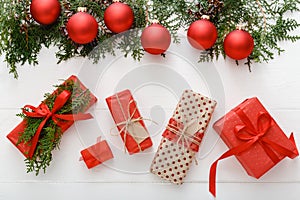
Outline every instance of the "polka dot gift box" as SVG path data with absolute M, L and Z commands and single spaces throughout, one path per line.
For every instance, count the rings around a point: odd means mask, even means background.
M 261 103 L 256 97 L 247 99 L 216 122 L 213 127 L 225 143 L 229 148 L 229 150 L 219 157 L 220 158 L 213 163 L 210 170 L 210 191 L 215 197 L 215 189 L 216 169 L 218 161 L 234 155 L 245 169 L 248 174 L 258 179 L 285 157 L 294 158 L 298 155 L 298 151 L 294 141 L 293 134 L 288 138 Z
M 216 101 L 202 95 L 194 92 L 191 90 L 185 90 L 172 117 L 169 121 L 158 149 L 152 162 L 150 171 L 154 174 L 164 179 L 176 184 L 182 184 L 191 164 L 195 158 L 195 154 L 197 153 L 206 129 L 216 105 Z

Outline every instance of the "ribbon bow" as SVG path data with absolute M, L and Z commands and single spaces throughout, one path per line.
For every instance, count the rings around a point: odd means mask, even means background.
M 183 148 L 187 147 L 196 152 L 198 152 L 199 148 L 201 142 L 203 137 L 203 133 L 199 132 L 198 127 L 198 123 L 197 119 L 194 119 L 189 122 L 184 126 L 183 124 L 178 122 L 173 118 L 171 118 L 166 128 L 166 130 L 163 134 L 163 138 L 164 137 L 172 141 L 175 140 L 177 144 L 177 145 L 182 144 Z
M 40 124 L 35 134 L 31 140 L 31 144 L 30 149 L 28 153 L 28 158 L 32 158 L 33 155 L 37 145 L 41 132 L 47 121 L 51 118 L 58 126 L 62 125 L 63 124 L 59 121 L 62 120 L 69 121 L 80 120 L 84 120 L 92 118 L 92 114 L 82 114 L 84 113 L 76 114 L 54 114 L 63 107 L 70 97 L 71 95 L 70 91 L 64 90 L 57 96 L 54 102 L 51 112 L 49 108 L 45 103 L 41 103 L 38 107 L 36 107 L 29 105 L 25 105 L 23 109 L 22 109 L 24 114 L 29 117 L 36 118 L 44 118 L 42 122 Z
M 209 190 L 213 196 L 216 196 L 216 170 L 218 162 L 223 159 L 227 158 L 234 155 L 237 156 L 251 148 L 252 146 L 258 142 L 273 162 L 274 164 L 279 163 L 280 159 L 277 154 L 290 157 L 288 158 L 294 158 L 298 153 L 284 147 L 276 143 L 265 137 L 268 133 L 270 129 L 275 123 L 269 114 L 264 112 L 260 112 L 257 117 L 257 129 L 255 129 L 251 122 L 244 112 L 240 108 L 236 108 L 238 109 L 233 110 L 240 118 L 244 124 L 235 126 L 234 131 L 235 136 L 239 139 L 245 142 L 237 146 L 230 149 L 218 158 L 212 165 L 210 169 L 209 186 Z M 293 134 L 291 134 L 290 139 L 291 143 L 295 143 L 294 141 Z

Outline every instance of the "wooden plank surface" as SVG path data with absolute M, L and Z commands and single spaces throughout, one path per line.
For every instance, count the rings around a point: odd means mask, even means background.
M 212 162 L 228 148 L 224 144 L 210 127 L 206 135 L 198 156 L 199 166 L 193 165 L 183 186 L 175 186 L 164 182 L 147 171 L 160 140 L 162 132 L 177 103 L 181 90 L 185 87 L 189 87 L 197 91 L 216 98 L 218 102 L 218 106 L 213 118 L 213 122 L 233 107 L 248 97 L 258 96 L 268 110 L 287 134 L 294 132 L 297 145 L 300 146 L 300 55 L 300 43 L 284 43 L 280 44 L 287 50 L 280 56 L 266 64 L 253 64 L 251 74 L 245 66 L 236 66 L 232 60 L 221 60 L 212 64 L 194 64 L 197 59 L 197 52 L 193 50 L 184 41 L 181 46 L 172 45 L 169 56 L 165 59 L 152 57 L 148 55 L 139 63 L 123 58 L 111 58 L 112 62 L 89 67 L 89 63 L 86 59 L 78 58 L 57 65 L 54 53 L 55 48 L 43 49 L 39 57 L 40 65 L 35 67 L 25 65 L 19 68 L 20 79 L 16 80 L 8 74 L 8 70 L 1 56 L 0 79 L 0 161 L 1 165 L 0 176 L 0 199 L 10 200 L 30 196 L 34 199 L 39 199 L 42 195 L 44 200 L 69 198 L 76 199 L 91 198 L 118 199 L 122 198 L 141 199 L 213 199 L 208 190 L 208 171 Z M 89 122 L 78 122 L 66 132 L 62 139 L 61 150 L 54 152 L 54 159 L 46 174 L 37 177 L 32 174 L 26 174 L 23 157 L 5 137 L 20 121 L 15 115 L 26 104 L 37 105 L 42 99 L 44 93 L 52 91 L 52 85 L 57 84 L 59 79 L 64 79 L 73 74 L 78 75 L 85 83 L 99 98 L 97 105 L 90 110 L 96 118 Z M 217 178 L 218 182 L 217 186 L 218 199 L 299 199 L 300 193 L 300 162 L 299 157 L 293 160 L 285 159 L 259 180 L 249 177 L 237 161 L 233 157 L 220 162 Z M 114 125 L 104 99 L 118 90 L 127 87 L 133 91 L 142 115 L 146 118 L 152 118 L 159 123 L 156 127 L 152 122 L 146 122 L 154 142 L 154 147 L 140 155 L 130 156 L 123 153 L 123 145 L 119 137 L 110 135 L 110 130 Z M 87 170 L 83 162 L 78 162 L 80 150 L 93 143 L 99 135 L 105 137 L 111 145 L 116 158 L 91 170 Z M 186 53 L 195 58 L 191 63 Z

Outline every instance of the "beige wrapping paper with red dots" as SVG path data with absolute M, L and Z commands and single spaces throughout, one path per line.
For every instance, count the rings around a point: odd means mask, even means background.
M 150 171 L 161 178 L 169 181 L 176 184 L 182 184 L 185 177 L 193 160 L 194 160 L 195 154 L 198 150 L 198 148 L 190 148 L 181 144 L 176 141 L 171 140 L 166 137 L 163 137 L 151 165 Z M 183 125 L 183 127 L 188 126 L 194 121 L 197 124 L 193 124 L 193 132 L 200 139 L 198 145 L 200 144 L 205 131 L 211 118 L 213 112 L 217 102 L 209 98 L 200 94 L 196 93 L 191 90 L 186 90 L 183 94 L 170 121 L 172 120 L 177 122 Z M 191 130 L 189 133 L 184 132 L 183 134 L 190 134 Z

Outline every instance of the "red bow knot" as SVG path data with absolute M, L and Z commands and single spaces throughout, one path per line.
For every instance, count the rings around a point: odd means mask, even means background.
M 62 108 L 71 96 L 71 92 L 64 90 L 57 96 L 54 102 L 51 112 L 49 108 L 45 103 L 41 103 L 38 107 L 36 107 L 29 105 L 25 105 L 23 109 L 22 109 L 24 114 L 29 117 L 36 118 L 44 118 L 44 119 L 40 124 L 35 134 L 31 140 L 31 144 L 29 152 L 27 157 L 32 158 L 33 155 L 35 150 L 42 130 L 46 123 L 50 118 L 59 126 L 63 124 L 61 120 L 67 121 L 84 120 L 92 118 L 92 115 L 88 113 L 89 114 L 78 113 L 80 114 L 56 114 L 56 112 Z
M 236 125 L 234 130 L 235 136 L 241 140 L 246 141 L 250 141 L 250 140 L 254 142 L 258 141 L 260 139 L 269 131 L 270 127 L 274 125 L 274 123 L 272 119 L 267 113 L 261 112 L 260 112 L 257 118 L 257 129 L 254 128 L 251 122 L 249 124 L 248 120 L 244 120 L 245 125 Z

